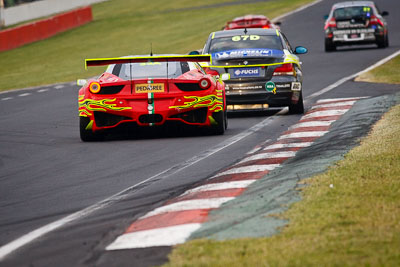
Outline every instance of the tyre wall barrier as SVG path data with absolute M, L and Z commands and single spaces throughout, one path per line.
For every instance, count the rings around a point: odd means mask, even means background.
M 57 34 L 80 26 L 93 20 L 92 11 L 90 6 L 88 6 L 50 17 L 50 18 L 26 24 L 13 28 L 0 31 L 0 52 L 10 50 L 30 43 L 48 38 Z

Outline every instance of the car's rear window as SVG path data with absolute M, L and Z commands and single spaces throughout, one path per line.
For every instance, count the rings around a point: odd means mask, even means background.
M 335 9 L 333 15 L 337 20 L 355 19 L 359 18 L 361 19 L 370 17 L 373 13 L 373 11 L 371 7 L 367 6 L 351 6 L 353 7 L 349 7 L 339 8 Z
M 146 63 L 118 64 L 114 65 L 110 65 L 106 72 L 111 73 L 125 80 L 133 79 L 152 78 L 176 78 L 185 73 L 191 70 L 196 68 L 195 63 L 191 62 L 148 62 Z
M 216 38 L 212 39 L 208 53 L 214 53 L 231 50 L 238 49 L 266 48 L 271 49 L 282 50 L 283 48 L 281 40 L 279 36 L 275 35 L 237 35 L 235 36 L 224 37 Z

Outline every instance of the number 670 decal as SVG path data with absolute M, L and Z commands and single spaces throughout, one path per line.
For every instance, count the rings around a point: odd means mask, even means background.
M 232 37 L 232 41 L 243 41 L 250 40 L 252 41 L 261 39 L 259 35 L 237 35 L 239 36 L 234 36 Z

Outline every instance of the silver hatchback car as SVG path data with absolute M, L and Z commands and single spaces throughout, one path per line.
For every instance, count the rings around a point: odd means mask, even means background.
M 325 16 L 326 20 L 324 29 L 325 31 L 325 51 L 329 52 L 336 50 L 336 46 L 367 44 L 373 43 L 378 45 L 379 48 L 383 48 L 389 45 L 387 23 L 383 17 L 389 14 L 386 10 L 381 13 L 373 1 L 349 1 L 334 4 L 329 15 Z

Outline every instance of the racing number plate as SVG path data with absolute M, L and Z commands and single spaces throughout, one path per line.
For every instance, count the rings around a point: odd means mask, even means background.
M 155 83 L 149 84 L 145 83 L 143 84 L 135 84 L 135 93 L 152 93 L 163 92 L 165 91 L 163 83 Z
M 257 67 L 250 67 L 246 68 L 235 68 L 233 71 L 233 77 L 235 78 L 252 77 L 260 77 L 261 75 L 261 68 Z
M 360 38 L 360 34 L 352 34 L 348 35 L 349 37 L 347 38 L 351 39 L 355 39 Z

